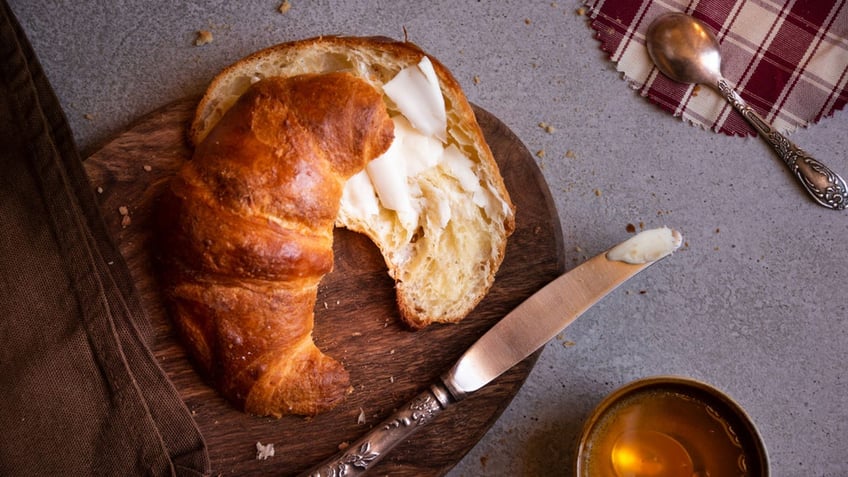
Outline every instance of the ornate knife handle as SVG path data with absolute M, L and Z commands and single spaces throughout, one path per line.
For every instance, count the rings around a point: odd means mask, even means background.
M 363 475 L 394 447 L 436 416 L 444 409 L 456 401 L 442 384 L 433 384 L 407 404 L 361 438 L 328 460 L 302 474 L 301 477 L 346 477 Z
M 808 192 L 819 204 L 832 209 L 841 210 L 848 206 L 848 187 L 843 179 L 839 175 L 795 145 L 783 135 L 768 124 L 730 87 L 724 78 L 718 80 L 717 87 L 719 91 L 743 116 L 772 147 L 778 155 L 785 163 Z

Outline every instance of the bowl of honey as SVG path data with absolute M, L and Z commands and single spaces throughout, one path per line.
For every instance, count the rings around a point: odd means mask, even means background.
M 577 448 L 575 467 L 577 477 L 712 477 L 725 476 L 764 477 L 769 475 L 767 454 L 761 438 L 752 421 L 742 408 L 728 396 L 708 384 L 688 378 L 672 376 L 658 376 L 639 380 L 626 385 L 613 392 L 602 401 L 586 421 Z

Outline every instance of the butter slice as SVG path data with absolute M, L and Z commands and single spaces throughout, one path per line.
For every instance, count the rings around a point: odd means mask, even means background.
M 610 261 L 620 261 L 632 264 L 643 264 L 658 260 L 670 254 L 679 248 L 682 242 L 682 236 L 678 231 L 664 227 L 644 231 L 610 249 L 606 255 Z
M 398 74 L 383 86 L 384 93 L 394 102 L 398 109 L 410 122 L 417 129 L 427 136 L 433 136 L 443 142 L 447 142 L 447 118 L 444 100 L 435 70 L 429 58 L 424 56 L 417 66 L 402 69 Z
M 356 216 L 365 218 L 379 214 L 379 204 L 377 196 L 372 183 L 368 175 L 367 170 L 363 170 L 350 177 L 344 186 L 341 200 L 343 205 L 352 213 Z

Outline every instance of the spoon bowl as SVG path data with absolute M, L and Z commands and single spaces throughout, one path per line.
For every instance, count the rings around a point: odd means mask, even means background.
M 848 185 L 839 175 L 798 147 L 770 125 L 738 94 L 722 76 L 720 48 L 714 35 L 707 25 L 684 13 L 673 12 L 661 15 L 651 23 L 646 33 L 646 46 L 650 57 L 660 72 L 677 82 L 704 84 L 713 88 L 729 102 L 770 145 L 813 199 L 819 204 L 832 209 L 843 210 L 848 206 Z
M 668 77 L 678 82 L 685 83 L 716 84 L 721 76 L 721 58 L 718 43 L 712 32 L 700 22 L 688 15 L 681 13 L 671 13 L 660 17 L 651 24 L 646 35 L 648 53 L 659 70 Z

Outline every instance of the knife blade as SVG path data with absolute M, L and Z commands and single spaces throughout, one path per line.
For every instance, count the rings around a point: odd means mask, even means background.
M 539 349 L 591 307 L 627 280 L 679 247 L 682 239 L 679 233 L 670 229 L 663 228 L 645 231 L 594 257 L 554 280 L 530 297 L 503 318 L 472 345 L 440 379 L 380 424 L 344 450 L 302 474 L 302 477 L 344 477 L 362 475 L 377 463 L 394 447 L 449 406 L 484 386 Z

